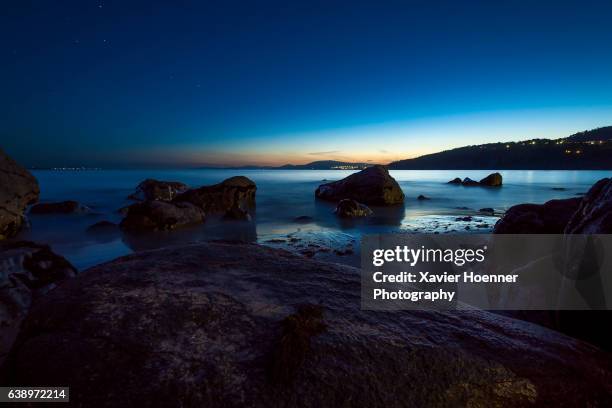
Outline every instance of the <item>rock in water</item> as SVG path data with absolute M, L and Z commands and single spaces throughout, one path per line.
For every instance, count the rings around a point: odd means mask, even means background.
M 479 184 L 483 186 L 496 187 L 498 187 L 502 185 L 502 176 L 500 173 L 496 172 L 491 174 L 484 178 L 480 180 Z
M 135 192 L 128 197 L 129 198 L 134 200 L 143 201 L 153 200 L 170 201 L 179 194 L 187 191 L 188 187 L 186 184 L 172 181 L 160 181 L 153 179 L 146 179 L 138 185 Z
M 65 201 L 48 203 L 40 203 L 33 206 L 30 211 L 31 214 L 72 214 L 87 213 L 91 211 L 89 208 L 81 204 L 76 201 L 70 200 Z
M 424 200 L 430 200 L 430 198 L 424 195 L 419 195 L 417 198 L 417 200 L 423 201 Z
M 572 199 L 551 200 L 542 205 L 536 204 L 521 204 L 511 207 L 495 225 L 493 233 L 502 234 L 562 234 L 568 222 L 578 208 L 582 199 L 580 198 L 570 198 Z
M 58 283 L 75 276 L 78 272 L 66 259 L 52 252 L 48 246 L 25 241 L 7 242 L 0 244 L 0 362 L 14 340 L 18 326 L 27 313 L 34 298 L 47 292 L 55 287 Z
M 339 201 L 345 199 L 351 199 L 369 205 L 391 205 L 404 203 L 404 194 L 395 179 L 389 175 L 388 169 L 384 166 L 380 165 L 375 165 L 338 181 L 320 185 L 315 192 L 315 196 L 321 199 L 333 201 Z
M 373 213 L 370 208 L 354 200 L 348 199 L 342 199 L 338 204 L 335 210 L 335 214 L 343 218 L 348 218 L 363 217 L 371 215 Z
M 180 202 L 176 203 L 161 201 L 145 201 L 145 202 L 133 204 L 128 209 L 127 216 L 120 222 L 120 227 L 127 231 L 144 231 L 148 230 L 157 231 L 171 230 L 189 225 L 200 224 L 205 221 L 205 214 L 202 209 L 188 202 Z
M 575 406 L 611 406 L 612 356 L 596 348 L 531 324 L 481 311 L 447 312 L 375 312 L 360 309 L 360 271 L 336 264 L 319 262 L 280 250 L 245 244 L 206 243 L 133 254 L 90 269 L 36 301 L 8 358 L 3 385 L 71 385 L 71 403 L 77 406 L 185 406 L 228 407 L 397 407 L 468 406 L 472 407 Z
M 32 174 L 0 150 L 0 240 L 14 236 L 19 230 L 23 224 L 25 219 L 24 213 L 28 205 L 32 204 L 39 200 L 39 186 L 37 181 Z
M 448 182 L 448 184 L 461 184 L 462 182 L 462 180 L 458 177 L 457 177 L 453 179 Z
M 566 226 L 565 233 L 572 234 L 612 234 L 612 178 L 605 178 L 595 183 L 581 201 L 577 210 Z
M 244 210 L 255 206 L 256 186 L 254 182 L 246 177 L 239 176 L 229 178 L 218 184 L 210 186 L 204 186 L 196 189 L 192 189 L 178 195 L 172 202 L 189 202 L 204 210 L 208 214 L 218 213 L 219 214 L 224 214 L 229 210 L 236 207 Z
M 475 181 L 468 177 L 466 177 L 462 182 L 461 184 L 465 186 L 476 186 L 480 185 L 479 182 Z

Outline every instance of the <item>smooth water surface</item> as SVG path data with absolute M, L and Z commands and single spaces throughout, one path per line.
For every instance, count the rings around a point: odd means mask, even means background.
M 303 237 L 328 243 L 333 247 L 336 242 L 357 244 L 362 233 L 410 231 L 417 232 L 434 232 L 445 221 L 443 232 L 464 231 L 463 224 L 453 222 L 456 216 L 475 215 L 483 230 L 488 232 L 497 219 L 477 213 L 480 208 L 490 207 L 501 213 L 513 205 L 526 202 L 541 203 L 551 199 L 573 197 L 586 192 L 595 181 L 610 175 L 610 171 L 502 171 L 504 185 L 500 188 L 466 187 L 446 184 L 451 179 L 468 177 L 478 180 L 492 171 L 390 171 L 406 195 L 405 205 L 394 208 L 373 208 L 375 215 L 371 218 L 353 221 L 339 220 L 333 214 L 334 205 L 314 199 L 314 191 L 320 183 L 344 178 L 353 171 L 325 170 L 112 170 L 90 171 L 33 171 L 41 186 L 41 201 L 76 200 L 92 209 L 92 213 L 84 215 L 30 215 L 31 228 L 22 232 L 18 238 L 27 239 L 50 244 L 54 250 L 65 256 L 79 268 L 85 268 L 137 250 L 156 248 L 174 244 L 213 239 L 226 239 L 265 243 L 278 237 L 286 237 L 298 233 Z M 247 176 L 257 183 L 257 206 L 253 222 L 224 222 L 209 220 L 203 225 L 166 233 L 152 233 L 141 236 L 129 236 L 119 232 L 93 235 L 85 232 L 86 228 L 95 222 L 106 220 L 118 223 L 121 219 L 118 209 L 131 203 L 126 197 L 133 191 L 138 183 L 147 178 L 183 182 L 193 187 L 216 183 L 235 175 Z M 304 215 L 312 217 L 312 223 L 302 224 L 295 222 L 293 218 Z M 416 200 L 420 194 L 427 196 L 430 200 Z M 459 226 L 449 228 L 448 222 Z M 356 263 L 354 256 L 349 263 Z

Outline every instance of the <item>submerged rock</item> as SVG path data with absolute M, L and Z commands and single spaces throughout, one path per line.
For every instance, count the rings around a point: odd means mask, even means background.
M 134 200 L 143 201 L 154 200 L 169 201 L 173 199 L 176 195 L 187 191 L 188 187 L 186 184 L 180 182 L 170 181 L 160 181 L 153 179 L 146 179 L 138 185 L 135 192 L 128 197 L 129 198 Z
M 313 218 L 314 217 L 302 215 L 304 216 L 299 216 L 294 218 L 293 221 L 297 223 L 309 223 L 313 222 Z
M 430 198 L 424 195 L 419 195 L 417 198 L 417 200 L 430 200 Z
M 579 206 L 568 223 L 565 229 L 565 233 L 572 234 L 612 234 L 612 178 L 605 178 L 594 184 L 588 192 L 582 199 Z
M 37 204 L 33 206 L 30 210 L 30 214 L 79 214 L 91 212 L 92 210 L 76 201 L 70 200 L 66 201 L 59 202 L 41 203 Z
M 24 223 L 25 219 L 25 211 L 28 205 L 38 201 L 40 192 L 38 183 L 32 174 L 0 150 L 0 240 L 12 237 L 17 234 Z
M 494 209 L 489 207 L 487 207 L 479 209 L 479 212 L 491 214 L 494 214 L 495 210 Z
M 204 186 L 196 189 L 192 189 L 178 195 L 173 201 L 174 203 L 186 202 L 190 203 L 204 210 L 208 214 L 218 213 L 219 214 L 224 214 L 229 210 L 235 207 L 245 210 L 255 206 L 256 184 L 248 178 L 243 176 L 237 176 L 229 178 L 218 184 L 210 186 Z
M 133 254 L 91 269 L 35 302 L 7 362 L 5 385 L 71 385 L 71 403 L 77 406 L 131 406 L 286 407 L 290 406 L 321 407 L 356 406 L 364 407 L 499 406 L 609 406 L 612 402 L 610 387 L 612 356 L 593 347 L 534 325 L 482 311 L 446 312 L 374 312 L 360 309 L 361 286 L 359 270 L 336 264 L 319 262 L 283 251 L 258 246 L 208 243 Z
M 128 231 L 140 231 L 151 230 L 155 231 L 172 230 L 176 228 L 197 224 L 202 224 L 205 220 L 205 214 L 202 209 L 188 202 L 180 202 L 176 203 L 161 201 L 146 201 L 141 203 L 136 203 L 129 207 L 126 217 L 120 223 L 121 228 Z
M 0 362 L 14 339 L 18 326 L 26 315 L 31 305 L 33 299 L 55 288 L 57 284 L 69 278 L 76 276 L 77 270 L 64 258 L 52 252 L 49 246 L 26 241 L 0 243 Z
M 342 199 L 338 204 L 334 212 L 338 216 L 344 218 L 348 218 L 363 217 L 367 216 L 372 215 L 372 211 L 369 207 L 354 200 L 348 199 Z
M 86 229 L 86 232 L 94 234 L 95 233 L 100 233 L 113 232 L 117 230 L 118 226 L 118 225 L 109 221 L 104 220 L 93 224 Z
M 381 165 L 374 165 L 338 181 L 320 185 L 315 192 L 315 196 L 318 198 L 331 201 L 339 201 L 345 199 L 351 199 L 369 205 L 391 205 L 404 203 L 404 194 L 395 179 L 391 177 L 386 167 Z
M 514 206 L 507 210 L 505 214 L 495 225 L 493 232 L 499 234 L 561 234 L 565 229 L 568 222 L 578 208 L 582 199 L 580 198 L 569 198 L 571 199 L 551 200 L 542 205 L 536 204 L 521 204 Z

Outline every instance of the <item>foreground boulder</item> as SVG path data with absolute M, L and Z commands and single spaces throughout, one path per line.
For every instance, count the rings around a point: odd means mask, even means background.
M 28 205 L 38 201 L 40 192 L 38 183 L 32 174 L 0 150 L 0 240 L 14 236 L 20 229 L 24 222 L 25 218 L 24 214 Z
M 588 345 L 534 325 L 481 311 L 459 312 L 376 312 L 360 310 L 360 271 L 349 267 L 314 261 L 288 252 L 252 245 L 209 243 L 133 254 L 89 270 L 40 299 L 32 309 L 6 363 L 4 385 L 71 385 L 71 403 L 77 406 L 93 406 L 320 407 L 437 407 L 610 406 L 612 402 L 612 356 Z
M 344 199 L 339 202 L 335 210 L 336 215 L 342 218 L 348 218 L 363 217 L 368 216 L 373 214 L 372 210 L 368 207 L 354 200 L 348 199 Z
M 89 208 L 83 205 L 76 201 L 70 200 L 59 202 L 41 203 L 37 204 L 32 207 L 30 211 L 31 214 L 74 214 L 87 213 L 91 211 Z
M 146 179 L 138 185 L 135 192 L 127 198 L 140 201 L 158 200 L 165 201 L 170 201 L 179 194 L 187 191 L 188 187 L 186 184 L 172 181 L 160 181 L 153 179 Z
M 396 180 L 390 176 L 387 167 L 380 165 L 374 165 L 338 181 L 320 185 L 315 192 L 315 196 L 318 198 L 331 201 L 339 201 L 345 199 L 351 199 L 369 205 L 392 205 L 404 203 L 404 194 Z
M 579 207 L 569 221 L 564 232 L 571 234 L 612 234 L 612 178 L 605 178 L 595 183 L 581 201 Z
M 175 203 L 160 201 L 147 201 L 134 204 L 128 207 L 127 214 L 120 224 L 121 228 L 127 231 L 165 231 L 196 224 L 202 224 L 205 220 L 205 214 L 202 209 L 188 202 L 183 202 Z
M 14 338 L 19 324 L 28 312 L 33 299 L 51 290 L 59 283 L 76 275 L 77 271 L 66 259 L 56 254 L 47 246 L 24 241 L 8 242 L 0 244 L 0 361 L 2 360 Z
M 551 200 L 542 205 L 536 204 L 519 204 L 508 209 L 505 214 L 495 225 L 493 233 L 502 234 L 561 234 L 565 229 L 567 224 L 578 208 L 582 200 L 581 198 L 572 198 L 568 199 Z
M 178 195 L 173 201 L 175 203 L 188 202 L 204 210 L 208 214 L 224 214 L 235 207 L 245 210 L 255 206 L 256 185 L 253 181 L 243 175 L 229 178 L 218 184 L 210 186 L 204 186 L 196 189 L 192 189 Z

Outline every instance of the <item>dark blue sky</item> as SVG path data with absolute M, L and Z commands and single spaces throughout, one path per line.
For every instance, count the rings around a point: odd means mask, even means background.
M 82 1 L 21 1 L 3 5 L 0 42 L 2 90 L 1 147 L 28 166 L 88 165 L 115 166 L 277 163 L 332 159 L 388 161 L 466 144 L 537 137 L 561 137 L 579 130 L 612 124 L 612 2 L 447 1 L 347 2 L 198 2 L 176 1 L 168 2 Z

